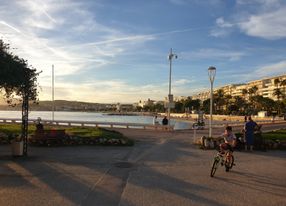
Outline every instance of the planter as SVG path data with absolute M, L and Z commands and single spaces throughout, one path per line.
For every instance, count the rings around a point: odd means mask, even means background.
M 23 156 L 23 141 L 18 141 L 20 142 L 16 141 L 13 141 L 11 144 L 12 155 L 15 156 Z

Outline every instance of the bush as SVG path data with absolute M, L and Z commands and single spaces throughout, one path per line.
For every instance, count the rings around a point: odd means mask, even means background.
M 56 128 L 51 126 L 45 126 L 44 130 L 59 129 L 65 129 L 66 135 L 55 140 L 55 139 L 44 138 L 40 139 L 35 139 L 29 142 L 35 145 L 49 146 L 54 145 L 105 145 L 126 146 L 130 146 L 134 145 L 134 141 L 126 137 L 119 132 L 111 130 L 101 128 L 83 127 L 73 127 L 57 126 Z M 21 131 L 21 125 L 17 124 L 8 124 L 6 125 L 0 125 L 0 144 L 8 144 L 16 137 L 20 135 Z M 29 131 L 30 137 L 34 135 L 36 129 L 34 125 L 29 126 Z M 29 138 L 30 141 L 34 138 Z

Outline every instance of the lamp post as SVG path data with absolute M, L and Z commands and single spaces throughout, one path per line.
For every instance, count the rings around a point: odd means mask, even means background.
M 212 137 L 212 123 L 213 117 L 212 119 L 213 109 L 213 85 L 216 73 L 216 68 L 212 66 L 211 65 L 208 69 L 208 74 L 210 81 L 211 85 L 210 98 L 210 111 L 209 128 L 209 137 Z
M 171 103 L 173 103 L 173 95 L 171 93 L 171 80 L 172 64 L 172 59 L 175 58 L 177 59 L 178 58 L 177 55 L 172 52 L 172 48 L 171 47 L 170 52 L 168 56 L 170 68 L 169 66 L 169 87 L 168 102 L 168 127 L 170 124 L 170 115 L 171 107 Z
M 54 112 L 55 108 L 54 97 L 54 65 L 52 65 L 52 121 L 54 121 Z

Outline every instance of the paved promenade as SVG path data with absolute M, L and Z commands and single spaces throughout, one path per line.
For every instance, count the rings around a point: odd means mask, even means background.
M 209 176 L 210 168 L 215 151 L 198 149 L 193 144 L 193 131 L 162 132 L 135 130 L 127 130 L 123 129 L 119 131 L 136 140 L 136 145 L 132 147 L 104 147 L 98 146 L 60 147 L 49 148 L 41 147 L 29 147 L 29 157 L 17 159 L 10 157 L 10 148 L 6 145 L 0 146 L 0 204 L 9 206 L 54 205 L 68 206 L 75 205 L 118 206 L 155 206 L 220 205 L 245 205 L 258 206 L 262 205 L 271 206 L 286 205 L 286 151 L 276 151 L 245 153 L 247 152 L 235 152 L 236 165 L 231 172 L 226 173 L 221 166 L 213 179 Z M 198 136 L 208 131 L 199 131 Z M 217 130 L 216 133 L 223 132 Z

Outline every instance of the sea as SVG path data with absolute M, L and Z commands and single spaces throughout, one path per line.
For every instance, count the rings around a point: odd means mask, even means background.
M 54 111 L 54 120 L 57 121 L 63 120 L 64 121 L 89 121 L 104 122 L 127 123 L 152 124 L 153 124 L 153 116 L 133 115 L 116 115 L 108 113 L 92 112 L 80 112 L 60 111 Z M 52 111 L 29 111 L 29 119 L 34 120 L 40 117 L 43 120 L 52 120 Z M 0 118 L 6 118 L 21 119 L 21 111 L 0 111 Z M 174 126 L 179 128 L 183 128 L 188 129 L 192 124 L 189 122 L 179 121 L 171 118 L 170 124 Z M 157 120 L 161 123 L 162 122 L 162 118 L 158 116 Z

